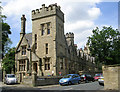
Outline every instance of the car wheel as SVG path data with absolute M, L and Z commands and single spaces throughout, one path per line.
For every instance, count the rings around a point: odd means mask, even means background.
M 99 82 L 99 85 L 104 86 L 104 84 Z
M 64 86 L 62 84 L 59 85 Z
M 81 79 L 81 83 L 82 82 L 85 80 Z
M 69 80 L 68 85 L 71 85 L 73 83 L 70 81 Z
M 93 78 L 92 82 L 96 81 L 94 80 Z
M 78 83 L 79 85 L 81 82 L 81 80 L 79 80 Z
M 85 80 L 85 83 L 88 83 L 88 80 Z
M 6 80 L 6 85 L 8 85 L 8 82 Z

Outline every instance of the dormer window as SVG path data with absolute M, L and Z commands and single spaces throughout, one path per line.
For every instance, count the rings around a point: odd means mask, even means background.
M 22 55 L 26 55 L 26 46 L 22 46 Z

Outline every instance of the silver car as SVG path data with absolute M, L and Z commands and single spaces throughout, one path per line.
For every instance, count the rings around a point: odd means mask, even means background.
M 100 76 L 98 80 L 99 85 L 103 85 L 104 87 L 104 79 L 103 74 L 101 75 Z
M 14 74 L 6 74 L 5 77 L 4 83 L 7 84 L 13 84 L 17 83 L 17 79 Z

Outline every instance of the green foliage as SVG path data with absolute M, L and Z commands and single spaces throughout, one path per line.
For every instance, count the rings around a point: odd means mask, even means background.
M 12 44 L 12 43 L 8 35 L 11 34 L 10 27 L 8 24 L 3 22 L 2 25 L 2 46 L 3 56 L 9 49 L 9 45 Z
M 5 15 L 1 15 L 0 17 L 2 18 L 2 58 L 3 58 L 5 54 L 10 48 L 10 46 L 12 43 L 9 37 L 9 34 L 11 34 L 10 27 L 7 23 L 4 22 L 6 18 L 6 16 Z
M 90 38 L 89 36 L 88 43 L 90 47 L 91 55 L 97 58 L 97 61 L 95 62 L 100 62 L 107 65 L 114 64 L 118 64 L 120 63 L 119 59 L 120 61 L 120 37 L 119 39 L 120 35 L 119 31 L 115 30 L 111 27 L 103 27 L 102 30 L 99 30 L 99 29 L 97 26 L 95 30 L 94 28 L 93 32 L 92 30 L 93 34 Z
M 4 57 L 2 63 L 2 67 L 6 72 L 7 73 L 11 73 L 12 68 L 14 71 L 15 65 L 15 48 L 13 48 L 9 49 L 9 50 Z

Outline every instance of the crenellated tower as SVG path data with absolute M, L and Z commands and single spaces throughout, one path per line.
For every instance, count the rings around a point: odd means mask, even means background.
M 58 54 L 62 52 L 56 50 L 60 48 L 62 48 L 58 46 L 63 43 L 63 42 L 60 40 L 64 38 L 64 13 L 61 11 L 60 6 L 59 6 L 56 4 L 52 4 L 47 7 L 44 3 L 42 6 L 42 8 L 34 10 L 32 10 L 32 46 L 35 46 L 35 54 L 42 59 L 41 60 L 41 61 L 44 66 L 42 66 L 42 69 L 44 73 L 44 75 L 47 75 L 49 70 L 52 73 L 53 70 L 55 75 L 58 73 L 58 69 L 57 71 L 56 68 L 58 64 L 56 63 L 57 61 L 57 57 L 55 56 L 59 56 Z M 48 63 L 47 64 L 49 63 L 50 68 L 48 70 L 44 64 Z
M 66 38 L 68 46 L 72 45 L 73 47 L 74 43 L 74 33 L 68 32 L 70 33 L 66 33 Z
M 46 17 L 48 17 L 56 15 L 63 21 L 64 21 L 64 15 L 62 11 L 60 10 L 60 6 L 57 6 L 57 4 L 52 4 L 47 7 L 46 7 L 44 3 L 42 6 L 42 8 L 34 10 L 32 10 L 32 20 L 38 19 Z

